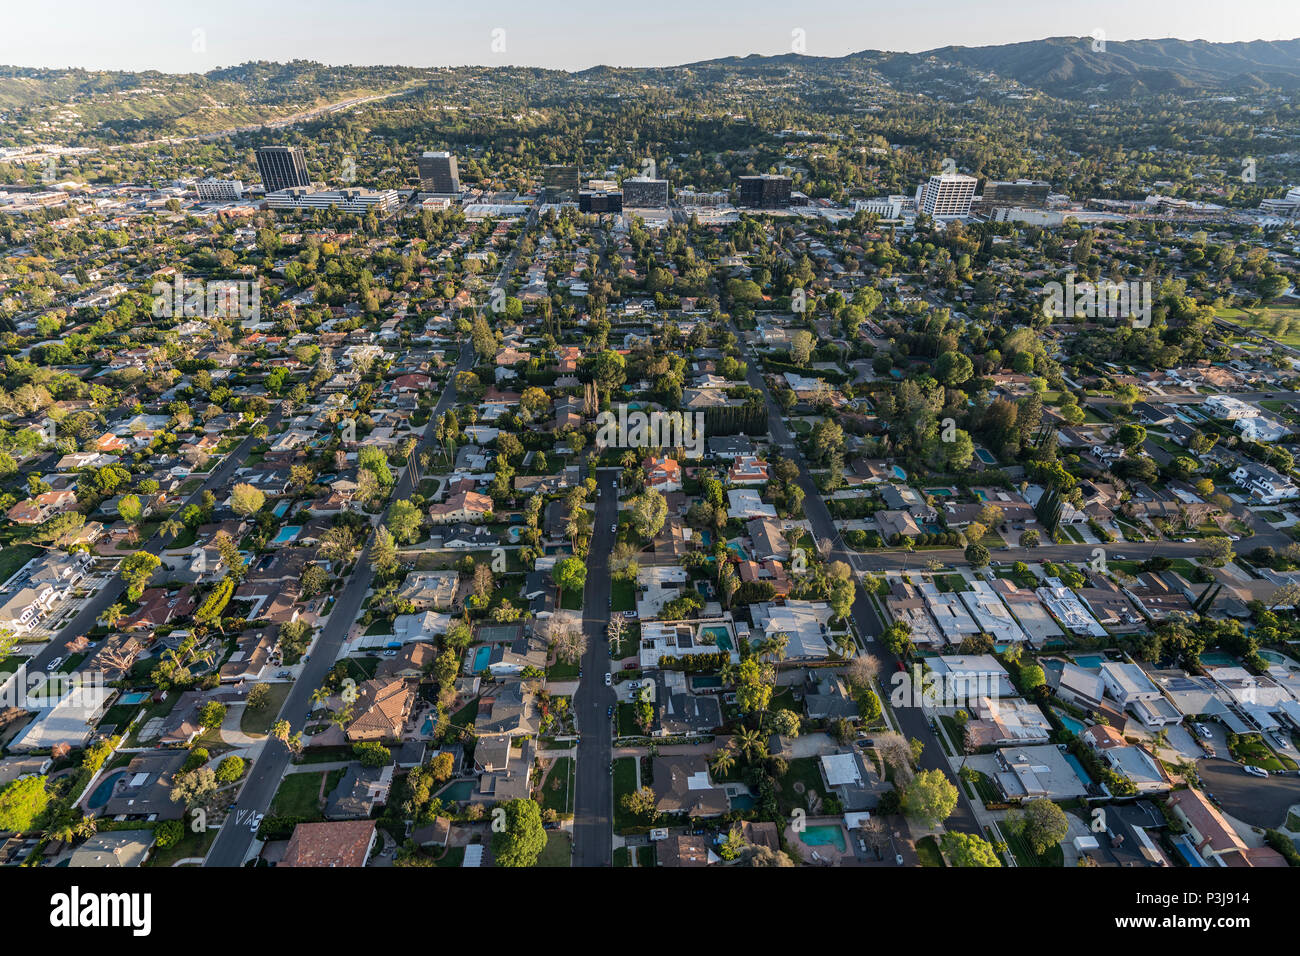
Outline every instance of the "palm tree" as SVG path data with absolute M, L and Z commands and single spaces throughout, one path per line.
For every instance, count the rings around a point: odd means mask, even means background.
M 173 537 L 179 536 L 184 529 L 184 525 L 178 520 L 174 518 L 169 518 L 161 524 L 160 530 L 164 536 L 169 535 Z
M 711 767 L 715 776 L 724 777 L 728 774 L 735 765 L 736 759 L 733 750 L 729 747 L 717 750 L 714 754 L 711 760 Z
M 766 745 L 759 731 L 754 729 L 743 728 L 733 737 L 733 742 L 745 756 L 751 758 L 756 755 L 761 757 L 766 755 Z
M 104 610 L 99 617 L 100 622 L 111 630 L 118 624 L 125 615 L 125 609 L 123 605 L 119 603 L 114 603 Z

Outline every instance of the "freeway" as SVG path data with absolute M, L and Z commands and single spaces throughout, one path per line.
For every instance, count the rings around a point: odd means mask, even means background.
M 94 627 L 100 615 L 123 595 L 126 586 L 120 575 L 115 576 L 96 592 L 41 650 L 27 663 L 30 669 L 44 670 L 49 661 L 66 653 L 65 646 L 67 642 L 87 633 Z M 198 488 L 181 502 L 175 511 L 177 515 L 188 505 L 198 503 L 204 491 L 220 492 L 241 466 L 253 448 L 263 440 L 249 434 L 213 471 Z M 159 556 L 175 536 L 159 530 L 140 549 Z M 282 410 L 277 406 L 264 422 L 272 432 L 278 424 Z
M 293 733 L 301 732 L 310 714 L 311 694 L 321 685 L 332 668 L 373 580 L 373 572 L 366 553 L 372 535 L 363 543 L 361 555 L 337 599 L 279 714 L 279 718 L 288 720 Z M 250 771 L 236 803 L 231 809 L 204 863 L 208 867 L 236 867 L 242 865 L 250 852 L 258 826 L 266 813 L 293 755 L 283 741 L 269 737 Z M 443 392 L 432 413 L 414 457 L 434 440 L 434 419 L 449 408 L 456 396 L 455 374 L 473 367 L 472 347 L 467 343 L 462 346 L 457 365 L 449 375 Z M 414 468 L 407 466 L 396 482 L 392 500 L 408 497 L 414 489 Z
M 613 690 L 604 685 L 604 676 L 611 669 L 606 630 L 609 614 L 611 583 L 609 560 L 616 539 L 611 527 L 618 519 L 616 481 L 618 469 L 601 469 L 596 480 L 601 493 L 595 499 L 594 526 L 589 547 L 588 568 L 583 601 L 583 629 L 588 645 L 582 661 L 583 677 L 574 701 L 579 739 L 577 755 L 573 862 L 575 866 L 610 866 L 612 861 L 613 811 L 612 776 L 609 771 L 612 749 L 613 724 L 606 712 L 617 702 Z
M 873 563 L 878 555 L 856 555 L 845 547 L 806 464 L 786 426 L 764 378 L 757 370 L 754 356 L 745 344 L 749 383 L 764 394 L 768 411 L 769 435 L 773 443 L 799 466 L 799 484 L 805 494 L 804 511 L 812 526 L 815 541 L 831 543 L 824 559 L 842 561 L 854 568 L 860 568 L 858 559 L 864 558 Z M 892 708 L 900 732 L 909 739 L 916 738 L 925 744 L 917 769 L 921 771 L 941 770 L 958 790 L 958 804 L 944 824 L 948 830 L 983 835 L 969 801 L 947 762 L 943 748 L 922 707 L 905 706 Z M 899 666 L 900 659 L 876 640 L 885 626 L 864 589 L 857 586 L 851 614 L 860 640 L 873 642 L 872 652 L 882 663 L 881 685 L 886 685 Z M 739 331 L 735 330 L 739 342 L 745 342 Z

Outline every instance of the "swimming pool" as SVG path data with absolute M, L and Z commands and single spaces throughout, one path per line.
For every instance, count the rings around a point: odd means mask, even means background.
M 1091 779 L 1080 761 L 1072 754 L 1065 753 L 1064 757 L 1084 785 L 1090 787 L 1092 783 Z
M 1083 732 L 1087 727 L 1084 723 L 1073 716 L 1059 710 L 1053 710 L 1063 726 L 1077 736 Z
M 112 795 L 116 782 L 126 775 L 127 771 L 121 770 L 108 775 L 97 785 L 86 803 L 87 809 L 98 809 L 103 807 L 108 801 Z
M 838 825 L 816 825 L 807 827 L 799 836 L 802 842 L 808 846 L 832 846 L 842 852 L 846 850 L 847 846 L 842 827 Z
M 1073 659 L 1076 666 L 1087 669 L 1099 669 L 1101 665 L 1106 659 L 1104 655 L 1096 654 L 1091 654 L 1087 655 L 1075 655 Z
M 292 525 L 281 528 L 276 537 L 271 540 L 270 544 L 288 544 L 295 540 L 302 529 L 302 526 Z
M 748 561 L 748 556 L 739 541 L 733 539 L 726 543 L 726 547 L 733 552 L 743 561 Z
M 710 626 L 702 629 L 701 634 L 701 638 L 710 638 L 715 645 L 720 649 L 727 652 L 732 651 L 732 645 L 729 634 L 726 628 L 721 626 Z
M 1286 656 L 1275 651 L 1266 649 L 1262 649 L 1258 651 L 1260 657 L 1269 663 L 1275 665 L 1290 669 L 1296 667 L 1296 662 Z
M 117 702 L 119 704 L 130 705 L 140 703 L 148 699 L 149 695 L 147 692 L 131 692 L 121 696 Z
M 475 649 L 475 653 L 470 671 L 471 674 L 477 674 L 486 668 L 491 657 L 491 648 L 485 645 Z
M 274 516 L 281 519 L 288 510 L 290 506 L 290 502 L 286 500 L 278 503 L 273 509 Z
M 1229 654 L 1219 651 L 1213 651 L 1200 654 L 1200 661 L 1202 665 L 1217 667 L 1232 667 L 1237 665 L 1237 661 Z
M 473 781 L 458 781 L 450 784 L 435 796 L 444 801 L 454 801 L 459 802 L 468 800 L 475 789 Z
M 907 478 L 907 472 L 898 465 L 893 465 L 892 469 L 894 476 L 899 480 L 904 482 Z

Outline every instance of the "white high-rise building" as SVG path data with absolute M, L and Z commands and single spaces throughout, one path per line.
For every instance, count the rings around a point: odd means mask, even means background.
M 945 173 L 931 176 L 929 180 L 918 188 L 917 199 L 917 210 L 937 219 L 965 217 L 969 216 L 977 182 L 976 177 L 958 173 Z
M 244 186 L 241 180 L 222 180 L 210 177 L 196 182 L 195 187 L 198 198 L 203 201 L 236 201 L 242 199 Z

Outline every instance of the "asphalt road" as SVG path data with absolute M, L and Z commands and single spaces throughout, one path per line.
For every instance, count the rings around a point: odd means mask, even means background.
M 103 587 L 99 589 L 39 652 L 28 662 L 29 669 L 44 670 L 50 660 L 67 654 L 65 643 L 94 629 L 100 614 L 124 595 L 126 586 L 120 575 L 116 574 Z M 242 465 L 253 447 L 264 440 L 249 435 L 216 467 L 199 488 L 183 500 L 176 510 L 177 514 L 187 506 L 200 500 L 204 491 L 219 493 Z M 137 549 L 159 556 L 175 536 L 159 531 Z M 277 405 L 264 421 L 273 432 L 281 417 L 281 408 Z
M 363 544 L 361 554 L 311 651 L 278 716 L 289 721 L 292 733 L 302 731 L 310 712 L 311 696 L 332 668 L 373 580 L 373 572 L 367 556 L 372 533 Z M 290 750 L 278 739 L 268 738 L 204 863 L 211 867 L 239 867 L 248 856 L 256 833 L 292 757 Z M 432 422 L 455 401 L 455 373 L 472 368 L 473 348 L 466 342 L 430 419 L 430 424 L 421 438 L 414 457 L 434 442 Z M 397 480 L 392 500 L 408 497 L 413 490 L 414 476 L 412 468 L 406 467 Z
M 1274 774 L 1268 780 L 1247 774 L 1241 765 L 1222 757 L 1199 759 L 1197 766 L 1203 789 L 1212 796 L 1228 814 L 1246 823 L 1267 828 L 1276 828 L 1285 822 L 1289 806 L 1300 803 L 1300 777 L 1293 771 L 1283 775 Z
M 766 399 L 771 440 L 800 467 L 799 484 L 805 494 L 804 511 L 812 526 L 815 542 L 831 541 L 832 545 L 824 558 L 829 561 L 839 560 L 861 570 L 881 570 L 875 559 L 886 555 L 858 555 L 845 547 L 800 452 L 784 423 L 764 378 L 757 370 L 754 356 L 746 346 L 749 384 L 762 391 Z M 904 737 L 922 740 L 924 747 L 917 767 L 918 771 L 941 770 L 957 790 L 959 802 L 944 824 L 948 830 L 983 835 L 966 795 L 949 766 L 945 753 L 922 708 L 909 706 L 892 709 L 899 728 Z M 877 640 L 885 625 L 861 586 L 855 588 L 852 617 L 860 639 L 871 643 L 870 652 L 882 662 L 881 682 L 888 694 L 890 675 L 897 672 L 899 658 Z M 864 557 L 871 566 L 865 567 L 858 561 Z M 737 338 L 744 341 L 736 329 Z
M 611 527 L 617 520 L 616 469 L 603 469 L 597 472 L 597 484 L 601 494 L 595 498 L 595 516 L 589 551 L 583 605 L 583 628 L 588 644 L 582 663 L 583 676 L 574 700 L 579 738 L 577 753 L 573 861 L 574 866 L 607 867 L 612 863 L 613 813 L 612 776 L 609 771 L 612 754 L 613 721 L 607 716 L 608 708 L 616 703 L 615 692 L 604 684 L 604 675 L 609 672 L 611 662 L 606 631 L 610 610 L 611 582 L 609 559 L 616 539 Z

